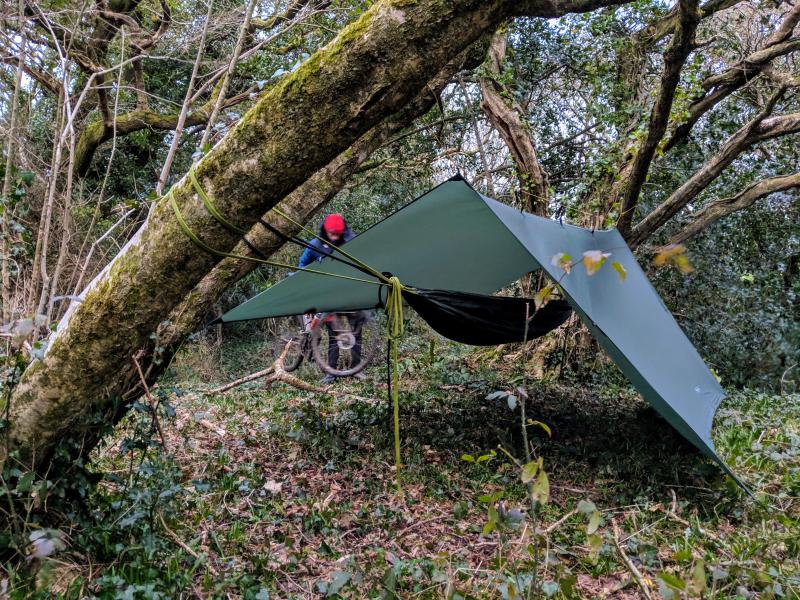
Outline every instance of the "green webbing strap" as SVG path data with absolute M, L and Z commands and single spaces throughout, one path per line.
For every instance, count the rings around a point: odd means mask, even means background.
M 402 293 L 405 287 L 400 282 L 399 278 L 392 275 L 389 279 L 389 288 L 386 303 L 387 325 L 387 334 L 389 339 L 392 368 L 391 379 L 392 377 L 391 389 L 393 412 L 393 420 L 396 482 L 398 493 L 402 493 L 400 478 L 401 462 L 400 430 L 399 419 L 398 366 L 398 355 L 397 342 L 404 334 L 404 315 Z
M 189 178 L 197 194 L 210 214 L 221 224 L 230 230 L 243 236 L 246 235 L 247 231 L 237 227 L 228 221 L 217 211 L 215 206 L 198 181 L 195 172 L 194 165 L 192 165 L 189 170 Z
M 204 243 L 191 229 L 185 221 L 176 201 L 172 187 L 167 194 L 168 199 L 182 232 L 196 245 L 203 250 L 213 255 L 228 258 L 243 260 L 257 263 L 291 270 L 302 271 L 334 277 L 349 280 L 381 286 L 386 284 L 382 282 L 369 280 L 340 274 L 328 273 L 305 267 L 298 267 L 278 262 L 221 251 L 213 248 Z

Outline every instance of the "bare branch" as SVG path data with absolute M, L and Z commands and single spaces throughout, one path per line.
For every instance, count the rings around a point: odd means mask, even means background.
M 190 105 L 190 100 L 194 90 L 195 81 L 198 73 L 202 57 L 205 51 L 206 37 L 211 18 L 213 6 L 213 0 L 209 0 L 206 18 L 202 30 L 195 61 L 193 66 L 183 104 L 177 120 L 175 132 L 166 158 L 157 182 L 156 189 L 156 193 L 160 196 L 169 174 L 185 124 Z
M 680 244 L 702 231 L 717 221 L 733 213 L 752 206 L 757 200 L 778 192 L 800 187 L 800 172 L 792 175 L 778 176 L 761 180 L 749 186 L 745 190 L 734 196 L 713 201 L 691 216 L 691 221 L 679 232 L 670 239 L 669 244 Z
M 721 174 L 742 152 L 758 142 L 800 132 L 800 113 L 795 113 L 767 118 L 785 89 L 781 88 L 770 99 L 765 109 L 730 137 L 708 161 L 660 205 L 643 219 L 633 230 L 627 241 L 633 248 L 639 245 L 663 225 Z
M 238 62 L 249 27 L 249 24 L 256 4 L 256 0 L 250 0 L 246 11 L 245 18 L 240 29 L 237 41 L 232 55 L 227 68 L 221 82 L 220 87 L 205 129 L 200 145 L 201 149 L 205 147 L 208 142 L 213 127 L 226 97 L 229 83 Z M 189 92 L 187 99 L 191 94 Z

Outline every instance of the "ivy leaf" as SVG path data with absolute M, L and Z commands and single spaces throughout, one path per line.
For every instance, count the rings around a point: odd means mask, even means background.
M 475 459 L 472 455 L 468 454 L 462 454 L 461 459 L 462 461 L 475 463 Z
M 590 276 L 596 273 L 603 265 L 611 254 L 603 252 L 599 250 L 590 250 L 583 253 L 582 263 L 586 269 L 588 275 Z
M 29 491 L 34 480 L 35 474 L 33 471 L 28 471 L 18 481 L 15 492 L 16 491 L 20 493 L 25 493 Z
M 596 510 L 591 514 L 587 528 L 587 534 L 591 535 L 595 533 L 599 527 L 600 523 L 601 516 L 599 511 Z
M 560 588 L 559 583 L 554 581 L 547 581 L 542 583 L 541 587 L 543 592 L 547 598 L 551 598 L 557 594 Z
M 350 580 L 352 578 L 352 574 L 344 571 L 339 571 L 333 573 L 333 578 L 327 586 L 326 597 L 330 597 L 337 594 Z
M 538 470 L 538 464 L 536 461 L 532 461 L 523 466 L 521 475 L 521 479 L 523 483 L 528 483 L 535 477 Z
M 618 261 L 613 261 L 611 267 L 617 272 L 619 276 L 621 281 L 624 282 L 627 276 L 627 272 L 623 265 Z

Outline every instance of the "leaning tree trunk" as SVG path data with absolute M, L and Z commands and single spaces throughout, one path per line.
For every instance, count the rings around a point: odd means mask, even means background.
M 568 11 L 587 10 L 615 0 L 569 0 L 563 3 L 544 0 L 453 0 L 445 3 L 438 0 L 385 0 L 375 5 L 262 98 L 197 166 L 198 179 L 228 220 L 245 229 L 252 227 L 259 217 L 375 125 L 407 104 L 447 63 L 486 32 L 516 13 L 551 17 Z M 47 465 L 57 441 L 68 441 L 67 451 L 86 453 L 96 439 L 98 416 L 116 417 L 115 401 L 126 384 L 133 356 L 149 346 L 151 333 L 218 262 L 218 258 L 201 251 L 182 232 L 166 198 L 159 199 L 147 221 L 108 268 L 96 278 L 82 300 L 64 319 L 43 360 L 30 365 L 11 398 L 8 446 L 25 463 L 37 468 Z M 174 186 L 174 195 L 189 226 L 214 248 L 228 252 L 239 240 L 208 215 L 187 177 Z
M 347 181 L 375 152 L 416 119 L 426 113 L 436 104 L 438 96 L 454 75 L 462 70 L 471 70 L 481 65 L 489 43 L 489 36 L 485 36 L 443 69 L 405 108 L 381 122 L 330 163 L 316 173 L 279 203 L 280 210 L 288 214 L 298 223 L 306 223 L 340 191 Z M 225 258 L 218 263 L 173 310 L 158 332 L 157 343 L 163 350 L 162 361 L 168 360 L 186 336 L 197 329 L 204 317 L 210 313 L 215 302 L 224 291 L 258 266 L 255 262 Z M 249 243 L 263 255 L 270 256 L 284 245 L 285 240 L 259 223 L 252 228 L 246 236 Z M 301 233 L 300 228 L 270 210 L 263 217 L 264 221 L 288 236 Z M 234 249 L 233 254 L 258 257 L 245 242 L 240 242 Z M 128 395 L 139 395 L 139 385 L 127 392 Z

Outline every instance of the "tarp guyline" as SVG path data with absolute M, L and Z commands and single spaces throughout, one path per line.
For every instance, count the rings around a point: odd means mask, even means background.
M 496 318 L 484 308 L 510 299 L 486 297 L 539 267 L 559 284 L 568 303 L 639 392 L 673 427 L 745 487 L 716 453 L 710 433 L 715 411 L 726 394 L 689 341 L 645 275 L 618 230 L 590 230 L 531 215 L 481 195 L 459 177 L 435 187 L 347 243 L 348 254 L 398 279 L 416 291 L 416 297 L 403 293 L 404 299 L 439 332 L 460 341 L 479 344 L 484 331 L 491 331 Z M 223 322 L 301 314 L 382 308 L 386 305 L 387 288 L 377 278 L 369 283 L 298 272 L 220 317 Z M 607 265 L 591 276 L 581 267 L 566 274 L 552 259 L 561 253 L 580 258 L 587 251 L 610 253 L 608 261 L 618 261 L 628 274 L 624 281 Z M 315 270 L 329 275 L 371 279 L 350 265 L 325 258 Z M 569 316 L 562 306 L 551 301 L 547 326 Z

